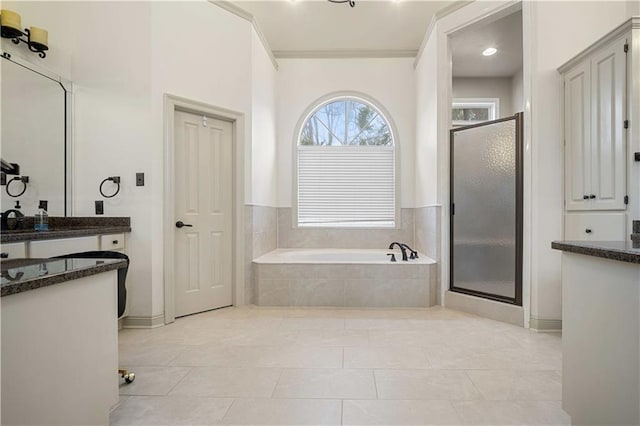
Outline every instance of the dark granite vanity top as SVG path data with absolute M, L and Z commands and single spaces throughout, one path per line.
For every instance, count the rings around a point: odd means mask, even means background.
M 126 267 L 126 261 L 118 259 L 13 259 L 11 260 L 4 260 L 0 263 L 1 269 L 1 277 L 0 288 L 2 297 L 56 284 Z
M 130 217 L 49 217 L 49 231 L 35 231 L 33 228 L 33 217 L 25 217 L 23 229 L 11 230 L 2 231 L 0 242 L 4 243 L 67 238 L 131 232 Z
M 631 241 L 555 241 L 551 243 L 553 249 L 591 256 L 599 257 L 612 260 L 640 264 L 640 247 L 636 249 Z

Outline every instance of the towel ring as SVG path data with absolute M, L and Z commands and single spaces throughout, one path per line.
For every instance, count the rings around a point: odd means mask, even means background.
M 11 197 L 15 198 L 19 197 L 25 193 L 27 188 L 27 184 L 29 181 L 29 177 L 27 176 L 22 176 L 20 177 L 16 176 L 7 182 L 6 187 L 5 189 L 7 194 Z M 13 181 L 21 181 L 23 185 L 23 188 L 21 192 L 17 194 L 12 194 L 10 191 L 10 186 Z
M 109 177 L 104 179 L 101 183 L 99 187 L 99 191 L 101 195 L 105 198 L 112 198 L 116 196 L 119 192 L 120 190 L 120 177 L 118 176 L 112 176 L 114 177 Z M 117 190 L 111 195 L 106 195 L 103 191 L 103 186 L 107 181 L 111 181 L 115 184 L 117 185 Z

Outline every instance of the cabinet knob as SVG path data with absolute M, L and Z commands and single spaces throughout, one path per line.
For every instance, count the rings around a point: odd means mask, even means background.
M 585 232 L 588 234 L 592 233 L 592 230 L 588 228 L 584 230 L 586 231 Z
M 118 240 L 114 240 L 113 239 L 112 244 L 118 244 L 119 241 Z
M 590 194 L 589 197 L 591 199 L 595 199 L 596 197 L 596 195 L 592 194 Z
M 583 199 L 586 200 L 590 199 L 589 198 L 589 195 L 583 195 Z

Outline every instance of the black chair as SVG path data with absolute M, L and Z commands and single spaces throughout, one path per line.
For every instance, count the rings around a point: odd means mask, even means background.
M 130 261 L 128 256 L 123 253 L 111 251 L 87 251 L 85 252 L 73 253 L 54 257 L 54 258 L 67 259 L 73 258 L 96 259 L 121 259 L 126 261 L 126 266 L 118 269 L 118 289 L 117 293 L 118 301 L 118 319 L 120 319 L 125 312 L 126 304 L 126 278 Z M 125 369 L 119 369 L 118 372 L 127 384 L 133 382 L 135 378 L 135 373 L 129 372 Z

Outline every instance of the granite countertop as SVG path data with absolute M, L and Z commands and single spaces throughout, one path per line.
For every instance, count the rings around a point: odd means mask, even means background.
M 1 243 L 19 242 L 39 240 L 56 239 L 119 233 L 131 232 L 130 217 L 49 217 L 49 223 L 50 229 L 47 231 L 35 231 L 33 228 L 33 217 L 26 217 L 24 223 L 24 228 L 15 230 L 3 230 L 0 239 Z
M 554 241 L 551 248 L 563 251 L 597 257 L 624 262 L 640 264 L 640 247 L 634 247 L 633 241 Z
M 126 260 L 118 259 L 75 259 L 21 259 L 3 260 L 0 264 L 1 275 L 0 288 L 2 297 L 85 277 L 125 267 L 127 264 Z

